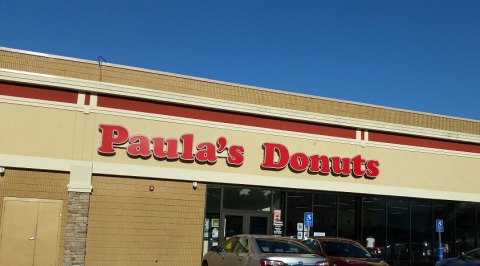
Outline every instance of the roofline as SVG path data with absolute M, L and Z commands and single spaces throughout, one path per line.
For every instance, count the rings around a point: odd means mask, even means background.
M 124 65 L 106 62 L 97 61 L 64 56 L 18 49 L 0 46 L 0 50 L 37 56 L 83 63 L 105 65 L 112 67 L 128 70 L 140 71 L 154 74 L 158 74 L 187 79 L 223 85 L 234 86 L 263 91 L 273 92 L 288 95 L 292 95 L 322 100 L 327 100 L 340 103 L 359 105 L 395 111 L 406 112 L 416 114 L 432 116 L 444 118 L 453 119 L 471 122 L 480 122 L 480 120 L 469 118 L 446 115 L 412 110 L 365 103 L 339 99 L 320 96 L 310 94 L 293 92 L 277 89 L 267 88 L 230 82 L 198 77 L 193 76 L 162 71 L 143 68 Z

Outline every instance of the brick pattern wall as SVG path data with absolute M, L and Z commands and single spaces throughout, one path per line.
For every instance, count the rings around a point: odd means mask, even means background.
M 0 210 L 3 209 L 3 198 L 6 197 L 31 198 L 61 200 L 63 201 L 62 219 L 60 231 L 59 252 L 57 265 L 62 265 L 64 245 L 65 227 L 67 212 L 67 202 L 68 198 L 67 185 L 69 181 L 69 173 L 65 173 L 49 171 L 23 169 L 7 168 L 4 175 L 0 177 Z M 1 219 L 1 211 L 0 212 L 0 221 Z
M 197 189 L 193 189 L 191 182 L 108 176 L 100 176 L 94 175 L 92 180 L 93 190 L 91 197 L 88 226 L 86 254 L 86 265 L 91 266 L 118 265 L 133 265 L 140 266 L 147 265 L 158 266 L 162 265 L 170 266 L 200 265 L 202 253 L 203 222 L 205 207 L 205 198 L 206 188 L 205 184 L 199 184 Z
M 66 225 L 65 234 L 64 257 L 64 266 L 81 266 L 85 265 L 86 242 L 87 236 L 88 216 L 90 201 L 90 193 L 80 192 L 69 192 L 68 211 L 68 215 Z
M 277 90 L 272 90 L 249 86 L 191 77 L 144 69 L 135 68 L 109 64 L 98 64 L 98 62 L 57 57 L 53 56 L 42 56 L 0 49 L 0 68 L 19 70 L 81 79 L 107 82 L 112 83 L 166 91 L 211 98 L 282 108 L 370 120 L 458 132 L 480 135 L 480 122 L 475 120 L 455 118 L 411 111 L 344 101 L 306 95 L 295 94 Z

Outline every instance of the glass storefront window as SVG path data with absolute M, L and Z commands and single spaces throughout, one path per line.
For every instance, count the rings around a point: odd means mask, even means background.
M 477 212 L 476 216 L 477 222 L 476 241 L 476 246 L 480 246 L 480 203 L 477 203 L 476 206 Z
M 361 222 L 357 218 L 359 212 L 357 207 L 361 201 L 361 198 L 359 197 L 347 195 L 339 195 L 339 204 L 338 208 L 339 212 L 338 217 L 338 236 L 348 238 L 355 240 L 359 240 L 357 236 L 359 225 L 356 223 Z
M 221 200 L 221 187 L 207 187 L 206 204 L 206 210 L 204 222 L 203 247 L 203 255 L 214 245 L 218 245 L 220 229 L 220 222 Z
M 207 189 L 204 234 L 204 252 L 231 234 L 223 235 L 224 230 L 237 234 L 241 232 L 246 233 L 271 234 L 291 236 L 297 238 L 313 237 L 315 233 L 320 236 L 337 236 L 356 240 L 365 246 L 374 245 L 369 250 L 379 257 L 385 258 L 390 265 L 433 265 L 437 259 L 438 234 L 435 230 L 435 219 L 444 220 L 444 231 L 442 235 L 442 242 L 445 253 L 443 257 L 453 257 L 480 244 L 480 203 L 460 202 L 368 195 L 360 195 L 330 192 L 292 191 L 278 189 L 272 190 L 261 188 L 237 187 L 208 185 Z M 303 225 L 305 212 L 313 212 L 314 221 L 313 226 L 306 232 Z
M 457 203 L 455 214 L 456 218 L 456 232 L 455 249 L 458 255 L 462 252 L 467 251 L 474 248 L 476 244 L 476 219 L 475 215 L 476 209 L 475 203 L 464 202 L 460 203 Z
M 247 188 L 235 188 L 225 187 L 224 190 L 223 204 L 223 208 L 227 209 L 231 209 L 255 211 L 264 211 L 268 212 L 271 211 L 271 199 L 272 191 L 267 189 Z
M 363 197 L 362 203 L 363 213 L 362 212 L 363 219 L 362 223 L 363 227 L 363 244 L 374 254 L 378 256 L 383 257 L 385 252 L 386 236 L 386 202 L 384 197 Z
M 453 203 L 438 201 L 434 201 L 433 205 L 434 209 L 434 220 L 438 219 L 442 219 L 444 224 L 444 231 L 445 232 L 441 233 L 442 245 L 444 254 L 444 258 L 456 256 L 456 253 L 454 252 L 455 244 L 455 239 L 454 220 L 455 214 L 454 209 L 454 205 Z M 439 238 L 437 233 L 435 231 L 434 244 L 434 249 L 437 253 L 438 242 Z M 435 254 L 437 257 L 438 255 L 436 252 Z
M 388 223 L 387 230 L 387 241 L 386 254 L 387 262 L 392 265 L 408 263 L 409 259 L 410 227 L 410 216 L 409 201 L 405 199 L 387 199 L 387 219 Z
M 304 219 L 304 213 L 312 211 L 312 192 L 287 192 L 287 209 L 286 220 L 287 218 L 286 235 L 291 236 L 298 238 L 304 238 L 303 229 L 299 224 L 303 225 Z
M 417 265 L 430 265 L 437 259 L 434 257 L 433 242 L 434 223 L 432 213 L 432 202 L 424 200 L 411 200 L 411 260 Z
M 314 225 L 313 232 L 325 236 L 337 236 L 337 195 L 333 194 L 315 193 L 314 196 L 313 210 L 314 218 Z

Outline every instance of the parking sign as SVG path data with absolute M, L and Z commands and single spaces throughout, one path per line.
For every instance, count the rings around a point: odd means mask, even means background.
M 309 227 L 313 227 L 313 212 L 305 212 L 304 215 L 304 226 Z
M 440 232 L 438 233 L 444 232 L 444 223 L 442 219 L 436 219 L 436 232 Z

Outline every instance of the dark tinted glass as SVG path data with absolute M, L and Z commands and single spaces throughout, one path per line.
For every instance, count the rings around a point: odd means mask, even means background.
M 251 216 L 250 219 L 250 233 L 253 234 L 267 234 L 268 232 L 268 218 L 266 217 L 259 217 Z
M 444 232 L 442 232 L 441 236 L 444 253 L 444 258 L 450 257 L 457 256 L 456 252 L 454 252 L 455 243 L 455 239 L 454 216 L 455 218 L 454 204 L 452 203 L 441 201 L 434 201 L 434 220 L 440 219 L 443 220 L 444 226 Z M 438 233 L 435 233 L 434 244 L 434 248 L 437 248 L 438 242 Z
M 302 246 L 290 241 L 283 241 L 272 239 L 256 239 L 256 241 L 261 250 L 262 253 L 288 253 L 303 254 L 307 254 L 312 253 L 312 252 Z
M 411 205 L 411 241 L 411 251 L 412 261 L 417 265 L 430 265 L 434 261 L 433 244 L 433 237 L 434 227 L 433 229 L 434 222 L 432 216 L 432 205 L 431 201 L 416 200 L 412 200 Z
M 326 236 L 337 236 L 337 195 L 331 194 L 327 194 L 315 193 L 314 196 L 313 212 L 314 216 L 314 225 L 313 232 L 324 234 Z
M 388 221 L 387 236 L 388 244 L 387 242 L 386 253 L 387 260 L 391 265 L 399 264 L 402 262 L 409 261 L 410 226 L 410 218 L 409 201 L 405 199 L 389 199 L 387 202 L 387 217 Z
M 349 243 L 344 242 L 330 241 L 322 241 L 321 244 L 326 254 L 326 255 L 331 256 L 340 257 L 363 258 L 369 258 L 371 257 L 370 253 L 360 246 Z
M 242 234 L 243 232 L 243 216 L 230 215 L 226 215 L 225 218 L 225 238 L 227 238 L 238 234 Z
M 208 246 L 203 250 L 208 250 L 214 245 L 218 245 L 219 237 L 219 228 L 221 200 L 221 187 L 215 187 L 207 186 L 206 208 L 206 212 L 204 222 L 204 233 L 203 231 L 204 243 Z
M 456 210 L 456 241 L 455 245 L 457 254 L 470 250 L 474 248 L 476 244 L 476 219 L 475 215 L 476 209 L 475 203 L 463 202 L 457 203 Z
M 365 246 L 369 248 L 379 248 L 382 255 L 385 248 L 386 226 L 386 203 L 385 198 L 381 197 L 363 197 L 363 239 L 365 242 Z
M 206 211 L 207 214 L 215 214 L 219 215 L 220 211 L 221 203 L 221 188 L 219 187 L 207 187 Z
M 360 198 L 353 196 L 340 195 L 339 197 L 338 232 L 338 236 L 347 238 L 357 240 L 357 235 L 356 232 L 360 231 L 355 229 L 359 227 L 357 224 L 359 222 L 357 219 L 358 214 L 357 210 L 357 206 Z
M 303 225 L 304 219 L 304 213 L 312 211 L 312 193 L 308 192 L 287 192 L 287 222 L 286 235 L 293 236 L 297 237 L 297 224 L 302 223 Z M 303 233 L 303 230 L 299 231 Z
M 229 209 L 236 209 L 258 211 L 264 211 L 269 212 L 271 203 L 271 190 L 264 189 L 246 188 L 224 188 L 224 198 L 223 196 L 224 204 L 224 208 Z
M 317 240 L 312 239 L 308 239 L 303 241 L 302 240 L 303 244 L 304 244 L 310 248 L 311 250 L 318 251 L 320 250 L 320 246 Z

